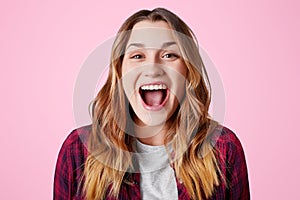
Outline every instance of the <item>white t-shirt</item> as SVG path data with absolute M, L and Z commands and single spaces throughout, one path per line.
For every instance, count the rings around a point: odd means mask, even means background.
M 137 159 L 139 170 L 141 174 L 141 178 L 140 183 L 142 199 L 145 200 L 177 200 L 178 198 L 177 183 L 176 185 L 175 173 L 173 169 L 170 165 L 167 152 L 164 146 L 153 146 L 144 144 L 137 140 L 136 145 L 137 150 L 138 154 L 137 155 Z

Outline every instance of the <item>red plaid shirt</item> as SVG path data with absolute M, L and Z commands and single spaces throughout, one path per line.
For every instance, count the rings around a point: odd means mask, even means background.
M 214 148 L 220 153 L 216 155 L 220 168 L 227 181 L 227 188 L 224 182 L 215 188 L 214 195 L 209 199 L 214 200 L 246 200 L 250 199 L 248 176 L 246 163 L 244 153 L 240 142 L 234 133 L 226 127 L 219 126 L 217 130 L 220 131 L 215 139 L 216 143 Z M 86 147 L 87 138 L 91 131 L 91 126 L 86 126 L 75 130 L 69 135 L 63 144 L 58 156 L 56 167 L 54 182 L 54 194 L 53 199 L 58 200 L 83 200 L 84 198 L 79 182 L 82 175 L 85 161 L 88 155 Z M 140 184 L 140 174 L 136 173 L 126 173 L 125 178 L 134 184 L 122 183 L 118 200 L 137 200 L 141 199 Z M 188 192 L 184 185 L 176 179 L 177 183 L 178 195 L 178 200 L 186 200 L 190 199 Z M 106 200 L 115 200 L 115 198 L 108 196 L 108 190 Z

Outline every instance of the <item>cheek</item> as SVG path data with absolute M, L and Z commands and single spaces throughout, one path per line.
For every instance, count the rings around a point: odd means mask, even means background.
M 182 63 L 178 68 L 178 72 L 184 76 L 185 78 L 187 75 L 187 67 Z
M 125 74 L 122 74 L 122 83 L 124 91 L 128 99 L 130 99 L 130 98 L 132 95 L 134 91 L 134 88 L 130 77 L 125 73 Z
M 139 71 L 137 70 L 131 70 L 133 69 L 127 66 L 129 65 L 123 65 L 122 68 L 122 83 L 124 91 L 128 99 L 132 99 L 131 98 L 136 90 L 136 82 L 139 76 Z
M 174 63 L 173 69 L 177 72 L 181 74 L 182 76 L 186 78 L 187 76 L 187 68 L 183 61 L 181 60 L 176 63 Z
M 127 62 L 123 61 L 123 62 L 121 66 L 122 71 L 121 69 L 122 75 L 123 78 L 124 74 L 125 76 L 128 70 L 128 66 L 129 66 Z
M 178 83 L 179 95 L 179 96 L 180 101 L 183 96 L 184 96 L 185 90 L 185 85 L 187 84 L 185 84 L 187 80 L 187 68 L 183 63 L 178 67 L 177 71 L 179 76 L 175 77 L 177 78 L 176 82 Z
M 121 73 L 122 71 L 122 77 L 129 76 L 133 77 L 137 75 L 136 74 L 140 73 L 140 71 L 138 67 L 136 66 L 137 65 L 129 61 L 124 60 L 121 67 L 122 68 Z

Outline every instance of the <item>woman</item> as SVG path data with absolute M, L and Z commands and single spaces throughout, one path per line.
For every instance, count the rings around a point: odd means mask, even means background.
M 210 103 L 210 87 L 206 72 L 199 53 L 196 40 L 191 30 L 183 21 L 170 11 L 162 8 L 158 8 L 151 11 L 142 10 L 129 17 L 120 28 L 112 48 L 110 69 L 107 81 L 96 97 L 92 105 L 92 125 L 80 128 L 72 132 L 65 141 L 60 151 L 56 167 L 54 186 L 54 199 L 131 199 L 250 199 L 247 169 L 242 146 L 234 133 L 227 128 L 223 127 L 209 117 L 208 111 Z

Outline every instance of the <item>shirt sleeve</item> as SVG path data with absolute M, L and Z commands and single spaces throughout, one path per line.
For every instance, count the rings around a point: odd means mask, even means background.
M 55 172 L 54 181 L 53 200 L 68 200 L 72 198 L 71 195 L 71 185 L 72 181 L 71 170 L 71 162 L 70 157 L 71 159 L 70 152 L 69 143 L 69 139 L 67 138 L 65 142 L 63 144 L 60 150 L 57 161 L 56 166 Z
M 227 132 L 226 138 L 227 136 L 228 138 L 226 152 L 226 164 L 226 178 L 227 184 L 226 195 L 226 199 L 235 200 L 249 200 L 250 196 L 248 176 L 246 161 L 244 151 L 242 147 L 241 143 L 234 133 L 230 130 L 226 128 L 225 127 L 225 132 Z
M 86 159 L 88 155 L 87 144 L 87 140 L 89 135 L 91 131 L 91 126 L 88 125 L 74 130 L 70 133 L 64 142 L 59 152 L 57 161 L 56 166 L 54 178 L 53 199 L 56 200 L 64 200 L 85 199 L 82 191 L 82 186 L 81 181 L 83 177 L 84 169 L 84 164 Z

